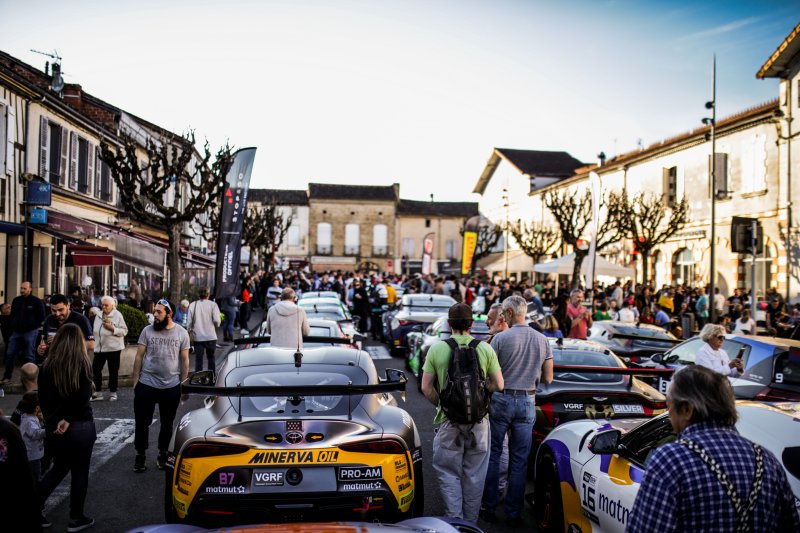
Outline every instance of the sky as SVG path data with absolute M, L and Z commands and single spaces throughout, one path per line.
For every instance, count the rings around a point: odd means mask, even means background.
M 177 133 L 192 129 L 215 148 L 228 141 L 233 147 L 257 146 L 251 188 L 305 189 L 309 182 L 372 185 L 399 183 L 402 198 L 444 201 L 479 201 L 472 191 L 494 147 L 564 151 L 585 162 L 594 162 L 601 150 L 611 157 L 699 127 L 711 95 L 711 63 L 717 54 L 717 119 L 778 97 L 778 80 L 757 80 L 754 74 L 800 20 L 800 0 L 659 1 L 611 0 L 396 0 L 130 0 L 100 1 L 0 0 L 0 49 L 41 70 L 49 59 L 30 50 L 59 53 L 66 83 L 79 83 L 85 92 Z

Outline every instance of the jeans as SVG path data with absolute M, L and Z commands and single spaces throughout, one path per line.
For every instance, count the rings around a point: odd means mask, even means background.
M 142 454 L 149 448 L 149 427 L 152 421 L 156 405 L 159 405 L 160 427 L 158 438 L 158 451 L 164 451 L 168 449 L 173 429 L 174 421 L 180 401 L 180 385 L 165 389 L 160 389 L 138 382 L 134 389 L 134 400 L 135 430 L 134 445 L 136 452 Z
M 483 497 L 483 507 L 488 511 L 494 511 L 499 502 L 499 470 L 504 438 L 510 431 L 508 447 L 509 462 L 505 501 L 505 512 L 507 517 L 518 517 L 522 511 L 526 485 L 527 463 L 532 441 L 532 431 L 535 419 L 535 397 L 523 394 L 514 395 L 495 392 L 492 396 L 490 412 L 491 430 L 491 450 Z
M 112 351 L 110 352 L 94 352 L 92 367 L 95 390 L 98 395 L 102 390 L 102 371 L 107 361 L 108 363 L 109 372 L 108 385 L 108 390 L 113 393 L 117 392 L 118 384 L 118 377 L 120 365 L 120 357 L 121 351 Z
M 53 465 L 44 476 L 39 485 L 40 502 L 43 509 L 46 500 L 67 474 L 71 473 L 70 502 L 70 519 L 82 518 L 88 487 L 90 464 L 93 446 L 97 436 L 94 420 L 72 421 L 66 432 L 62 435 L 56 435 L 48 429 L 47 436 L 47 446 L 53 453 Z
M 203 370 L 203 365 L 204 353 L 208 361 L 208 370 L 215 370 L 215 360 L 216 340 L 211 340 L 209 341 L 196 341 L 193 343 L 195 358 L 195 371 L 199 371 Z
M 487 418 L 475 424 L 456 424 L 446 420 L 440 425 L 433 441 L 433 463 L 445 507 L 445 516 L 477 522 L 489 458 L 489 423 Z
M 12 377 L 15 361 L 18 356 L 22 363 L 36 362 L 35 348 L 36 340 L 39 330 L 35 329 L 29 332 L 23 333 L 13 332 L 9 340 L 5 356 L 5 362 L 4 379 L 9 379 Z

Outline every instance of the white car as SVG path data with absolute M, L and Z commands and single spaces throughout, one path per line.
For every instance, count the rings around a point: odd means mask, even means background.
M 644 474 L 646 458 L 655 448 L 675 438 L 668 416 L 664 414 L 652 419 L 589 420 L 569 422 L 556 427 L 541 444 L 536 458 L 534 506 L 538 531 L 623 532 Z M 800 402 L 766 404 L 752 401 L 737 401 L 739 420 L 736 426 L 740 434 L 769 450 L 782 462 L 794 494 L 796 505 L 800 505 L 800 441 Z M 603 453 L 614 449 L 617 453 Z

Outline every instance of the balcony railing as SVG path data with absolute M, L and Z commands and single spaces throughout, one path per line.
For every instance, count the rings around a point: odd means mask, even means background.
M 332 246 L 330 245 L 317 245 L 316 250 L 316 254 L 319 255 L 331 255 L 332 253 Z
M 388 256 L 389 251 L 387 246 L 373 246 L 372 255 L 375 257 L 383 257 Z
M 347 246 L 347 244 L 344 248 L 344 254 L 347 256 L 354 256 L 359 254 L 360 252 L 360 246 L 357 245 L 353 246 Z

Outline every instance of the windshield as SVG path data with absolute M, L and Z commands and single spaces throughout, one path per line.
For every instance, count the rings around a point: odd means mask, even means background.
M 615 334 L 628 335 L 650 339 L 659 339 L 672 340 L 677 339 L 673 335 L 663 330 L 652 328 L 636 328 L 635 326 L 619 325 L 615 325 L 614 328 L 616 331 L 610 331 L 610 333 Z
M 328 319 L 336 321 L 343 320 L 347 319 L 344 313 L 341 309 L 332 308 L 316 309 L 310 308 L 312 309 L 305 309 L 306 313 L 309 318 Z
M 621 366 L 613 356 L 599 352 L 591 351 L 575 351 L 555 349 L 553 351 L 555 365 L 580 366 L 591 366 L 615 368 L 619 368 Z M 622 376 L 618 374 L 610 374 L 586 372 L 564 371 L 556 371 L 553 378 L 560 381 L 577 382 L 616 383 L 622 381 Z

